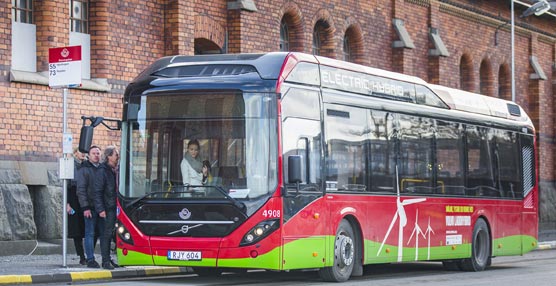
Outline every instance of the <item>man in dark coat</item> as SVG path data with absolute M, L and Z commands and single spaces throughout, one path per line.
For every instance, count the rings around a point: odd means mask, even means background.
M 98 146 L 91 146 L 89 150 L 89 160 L 82 163 L 82 166 L 79 170 L 77 180 L 77 193 L 80 206 L 83 212 L 85 227 L 85 231 L 84 246 L 87 263 L 87 267 L 92 268 L 100 268 L 100 265 L 95 261 L 94 252 L 95 236 L 102 237 L 104 229 L 104 220 L 99 219 L 98 214 L 95 210 L 94 203 L 94 194 L 95 182 L 99 177 L 100 157 L 101 151 Z
M 73 151 L 74 165 L 74 177 L 67 191 L 67 204 L 66 209 L 68 216 L 68 232 L 67 234 L 68 238 L 73 238 L 76 253 L 80 258 L 79 264 L 86 265 L 86 262 L 83 245 L 84 231 L 85 230 L 83 214 L 80 207 L 77 195 L 77 187 L 76 178 L 82 163 L 85 159 L 85 155 L 79 151 L 77 147 Z
M 101 220 L 104 220 L 104 235 L 100 237 L 101 252 L 102 258 L 102 267 L 105 269 L 114 269 L 114 267 L 118 265 L 112 261 L 110 257 L 110 246 L 113 236 L 115 226 L 117 201 L 116 201 L 118 189 L 117 178 L 117 170 L 119 159 L 119 154 L 115 146 L 109 146 L 105 148 L 103 155 L 103 162 L 99 169 L 99 179 L 95 183 L 95 209 Z

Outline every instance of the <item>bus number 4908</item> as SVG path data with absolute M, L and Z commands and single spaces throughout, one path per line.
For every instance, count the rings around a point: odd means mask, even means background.
M 262 215 L 266 218 L 279 218 L 280 216 L 280 210 L 264 210 Z

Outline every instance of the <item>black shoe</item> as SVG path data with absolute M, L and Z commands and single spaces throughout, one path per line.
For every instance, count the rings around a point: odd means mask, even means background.
M 110 260 L 110 264 L 115 268 L 119 268 L 122 266 L 120 266 L 112 260 Z
M 89 261 L 87 263 L 87 267 L 90 268 L 100 268 L 100 265 L 94 260 Z
M 109 270 L 113 270 L 114 268 L 111 263 L 112 262 L 103 262 L 102 264 L 102 268 Z
M 81 265 L 87 265 L 87 262 L 85 258 L 83 257 L 81 257 L 79 263 Z

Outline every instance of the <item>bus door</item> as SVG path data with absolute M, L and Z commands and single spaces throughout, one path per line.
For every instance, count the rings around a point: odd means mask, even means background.
M 283 246 L 283 269 L 293 269 L 317 267 L 323 267 L 325 255 L 325 238 L 324 227 L 326 223 L 326 218 L 321 199 L 323 194 L 321 175 L 321 158 L 322 150 L 319 90 L 304 89 L 292 87 L 285 92 L 281 102 L 282 118 L 282 147 L 284 183 L 283 196 Z M 300 183 L 288 183 L 288 157 L 293 155 L 301 157 L 302 179 Z

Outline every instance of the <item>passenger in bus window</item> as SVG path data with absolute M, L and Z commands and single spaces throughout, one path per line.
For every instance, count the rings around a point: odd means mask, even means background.
M 184 156 L 180 164 L 183 181 L 184 186 L 190 185 L 197 186 L 203 185 L 206 181 L 208 177 L 208 168 L 204 166 L 202 161 L 199 155 L 200 145 L 198 140 L 194 139 L 189 141 L 187 147 L 187 151 Z

